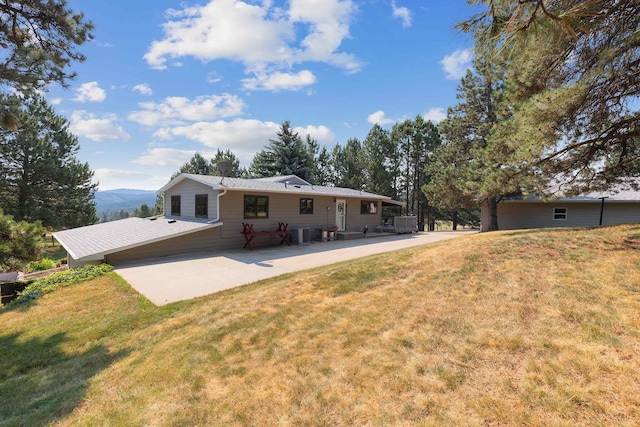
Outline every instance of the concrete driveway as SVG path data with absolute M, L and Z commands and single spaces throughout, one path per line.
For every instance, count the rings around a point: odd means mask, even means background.
M 115 271 L 121 276 L 135 289 L 155 304 L 160 305 L 194 298 L 280 275 L 371 255 L 463 236 L 475 233 L 475 231 L 449 231 L 387 236 L 345 241 L 314 242 L 310 245 L 285 247 L 279 246 L 250 250 L 242 249 L 219 252 L 204 252 L 159 258 L 138 263 L 133 263 L 117 267 Z

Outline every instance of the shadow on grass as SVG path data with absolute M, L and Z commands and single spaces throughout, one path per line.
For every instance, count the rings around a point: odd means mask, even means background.
M 2 401 L 0 408 L 0 426 L 48 425 L 66 416 L 80 404 L 89 385 L 90 379 L 116 361 L 126 356 L 129 352 L 110 353 L 106 347 L 99 345 L 88 345 L 82 353 L 70 354 L 63 351 L 64 345 L 69 340 L 63 332 L 44 338 L 38 337 L 23 339 L 20 334 L 0 336 L 0 394 Z

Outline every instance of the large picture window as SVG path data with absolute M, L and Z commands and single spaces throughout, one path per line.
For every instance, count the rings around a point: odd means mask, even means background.
M 171 215 L 174 216 L 180 216 L 181 214 L 181 196 L 177 195 L 173 195 L 175 196 L 171 196 Z
M 378 202 L 374 201 L 370 201 L 362 200 L 361 203 L 361 214 L 377 214 L 378 210 Z
M 244 195 L 244 219 L 259 218 L 268 218 L 269 214 L 269 196 Z
M 313 199 L 311 198 L 301 198 L 300 201 L 300 214 L 313 214 Z
M 553 208 L 553 220 L 567 220 L 567 208 Z
M 208 218 L 208 195 L 205 194 L 195 195 L 195 216 L 201 218 Z

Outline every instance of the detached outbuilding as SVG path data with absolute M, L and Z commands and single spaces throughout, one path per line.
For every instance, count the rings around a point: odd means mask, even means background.
M 500 230 L 557 227 L 583 227 L 603 225 L 612 225 L 628 223 L 640 223 L 640 191 L 632 190 L 626 190 L 608 193 L 593 193 L 582 196 L 558 199 L 546 202 L 537 198 L 526 198 L 522 196 L 505 198 L 498 203 L 498 225 Z M 488 209 L 483 204 L 481 215 L 482 230 L 487 230 L 489 223 Z
M 280 223 L 287 223 L 290 230 L 307 229 L 312 233 L 324 229 L 359 232 L 382 225 L 382 207 L 404 205 L 387 197 L 353 189 L 312 185 L 294 175 L 255 179 L 246 179 L 190 174 L 181 174 L 159 190 L 164 197 L 164 216 L 152 218 L 131 218 L 56 232 L 54 236 L 68 252 L 70 268 L 86 264 L 106 262 L 114 265 L 156 257 L 208 250 L 222 250 L 243 247 L 246 238 L 242 235 L 243 223 L 252 223 L 255 230 L 276 230 Z M 278 244 L 277 236 L 255 239 L 254 246 Z

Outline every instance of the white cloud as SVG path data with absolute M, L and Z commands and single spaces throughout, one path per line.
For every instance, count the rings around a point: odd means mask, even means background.
M 223 79 L 215 72 L 211 72 L 207 74 L 207 82 L 210 83 L 217 83 L 221 81 Z
M 334 132 L 329 128 L 325 126 L 321 125 L 319 126 L 309 125 L 305 127 L 294 127 L 293 130 L 298 133 L 300 137 L 304 140 L 306 140 L 306 135 L 310 135 L 314 139 L 321 145 L 334 145 L 336 142 L 336 137 Z
M 185 6 L 180 10 L 167 10 L 168 21 L 163 25 L 164 39 L 153 41 L 143 58 L 152 68 L 163 69 L 167 67 L 167 61 L 185 57 L 192 57 L 205 62 L 220 59 L 224 59 L 244 63 L 247 72 L 256 74 L 256 87 L 267 87 L 259 84 L 261 80 L 269 80 L 260 74 L 289 73 L 293 64 L 311 61 L 328 63 L 351 72 L 358 72 L 362 65 L 353 54 L 338 51 L 342 41 L 349 36 L 349 24 L 357 10 L 352 0 L 291 0 L 288 4 L 288 10 L 273 6 L 273 1 L 249 2 L 238 0 L 210 0 L 205 6 Z M 286 86 L 276 85 L 278 91 Z
M 108 190 L 125 188 L 132 189 L 157 190 L 167 183 L 169 176 L 156 176 L 133 169 L 122 170 L 122 169 L 98 168 L 93 170 L 94 174 L 94 182 L 99 182 L 99 190 L 103 191 Z
M 129 114 L 128 119 L 137 122 L 146 126 L 156 126 L 170 124 L 183 124 L 186 122 L 193 122 L 237 116 L 241 114 L 244 107 L 243 100 L 231 94 L 225 94 L 221 95 L 201 96 L 193 100 L 183 97 L 166 97 L 162 103 L 149 102 L 139 103 L 138 106 L 143 109 Z
M 217 155 L 215 151 L 181 150 L 169 148 L 150 148 L 143 155 L 133 161 L 134 163 L 143 165 L 179 167 L 190 160 L 197 152 L 206 159 L 210 159 Z
M 392 0 L 391 7 L 392 5 L 393 17 L 398 18 L 402 21 L 402 27 L 405 28 L 411 27 L 412 23 L 411 22 L 411 14 L 410 10 L 406 7 L 397 7 L 395 0 Z
M 389 118 L 386 118 L 385 115 L 384 111 L 380 110 L 379 110 L 367 116 L 367 121 L 371 124 L 378 124 L 382 126 L 385 125 L 392 124 L 397 122 L 397 120 Z
M 439 62 L 443 67 L 446 74 L 446 78 L 454 80 L 462 78 L 466 74 L 467 69 L 471 68 L 471 63 L 473 56 L 473 49 L 465 49 L 463 50 L 456 50 L 451 54 L 446 56 Z
M 147 83 L 142 83 L 134 86 L 133 86 L 132 90 L 137 91 L 141 94 L 146 95 L 152 95 L 153 93 L 152 89 L 150 87 Z
M 251 119 L 236 119 L 232 121 L 199 122 L 184 126 L 168 127 L 162 128 L 155 132 L 154 136 L 161 139 L 169 139 L 181 137 L 199 142 L 208 147 L 232 150 L 243 165 L 249 165 L 256 152 L 267 146 L 270 139 L 276 138 L 281 125 L 270 121 L 265 122 Z M 335 144 L 335 136 L 331 130 L 325 126 L 309 126 L 305 127 L 297 127 L 293 129 L 304 139 L 308 133 L 321 144 Z
M 57 105 L 61 104 L 62 100 L 61 98 L 53 98 L 49 101 L 51 105 Z
M 106 92 L 101 88 L 99 86 L 97 82 L 93 81 L 93 82 L 84 83 L 80 87 L 76 89 L 77 96 L 72 100 L 79 102 L 103 102 L 106 98 Z
M 122 127 L 114 123 L 119 119 L 115 114 L 106 114 L 99 118 L 94 114 L 83 110 L 77 110 L 72 113 L 69 127 L 71 132 L 79 136 L 83 136 L 95 141 L 100 141 L 108 139 L 127 141 L 130 139 L 130 135 L 125 132 Z
M 424 119 L 432 121 L 433 123 L 437 123 L 445 119 L 447 115 L 443 108 L 431 108 L 431 109 L 427 111 L 424 115 Z
M 300 43 L 303 49 L 295 53 L 294 62 L 309 61 L 325 62 L 345 69 L 350 72 L 358 72 L 362 66 L 354 55 L 337 51 L 344 39 L 349 37 L 349 25 L 358 8 L 351 0 L 290 0 L 289 21 L 293 25 L 308 24 L 308 32 L 306 36 Z
M 246 79 L 242 80 L 244 89 L 253 90 L 265 90 L 277 92 L 281 90 L 299 90 L 316 82 L 316 77 L 311 71 L 303 70 L 298 73 L 286 73 L 276 72 L 270 75 L 264 74 L 258 75 L 254 78 Z

